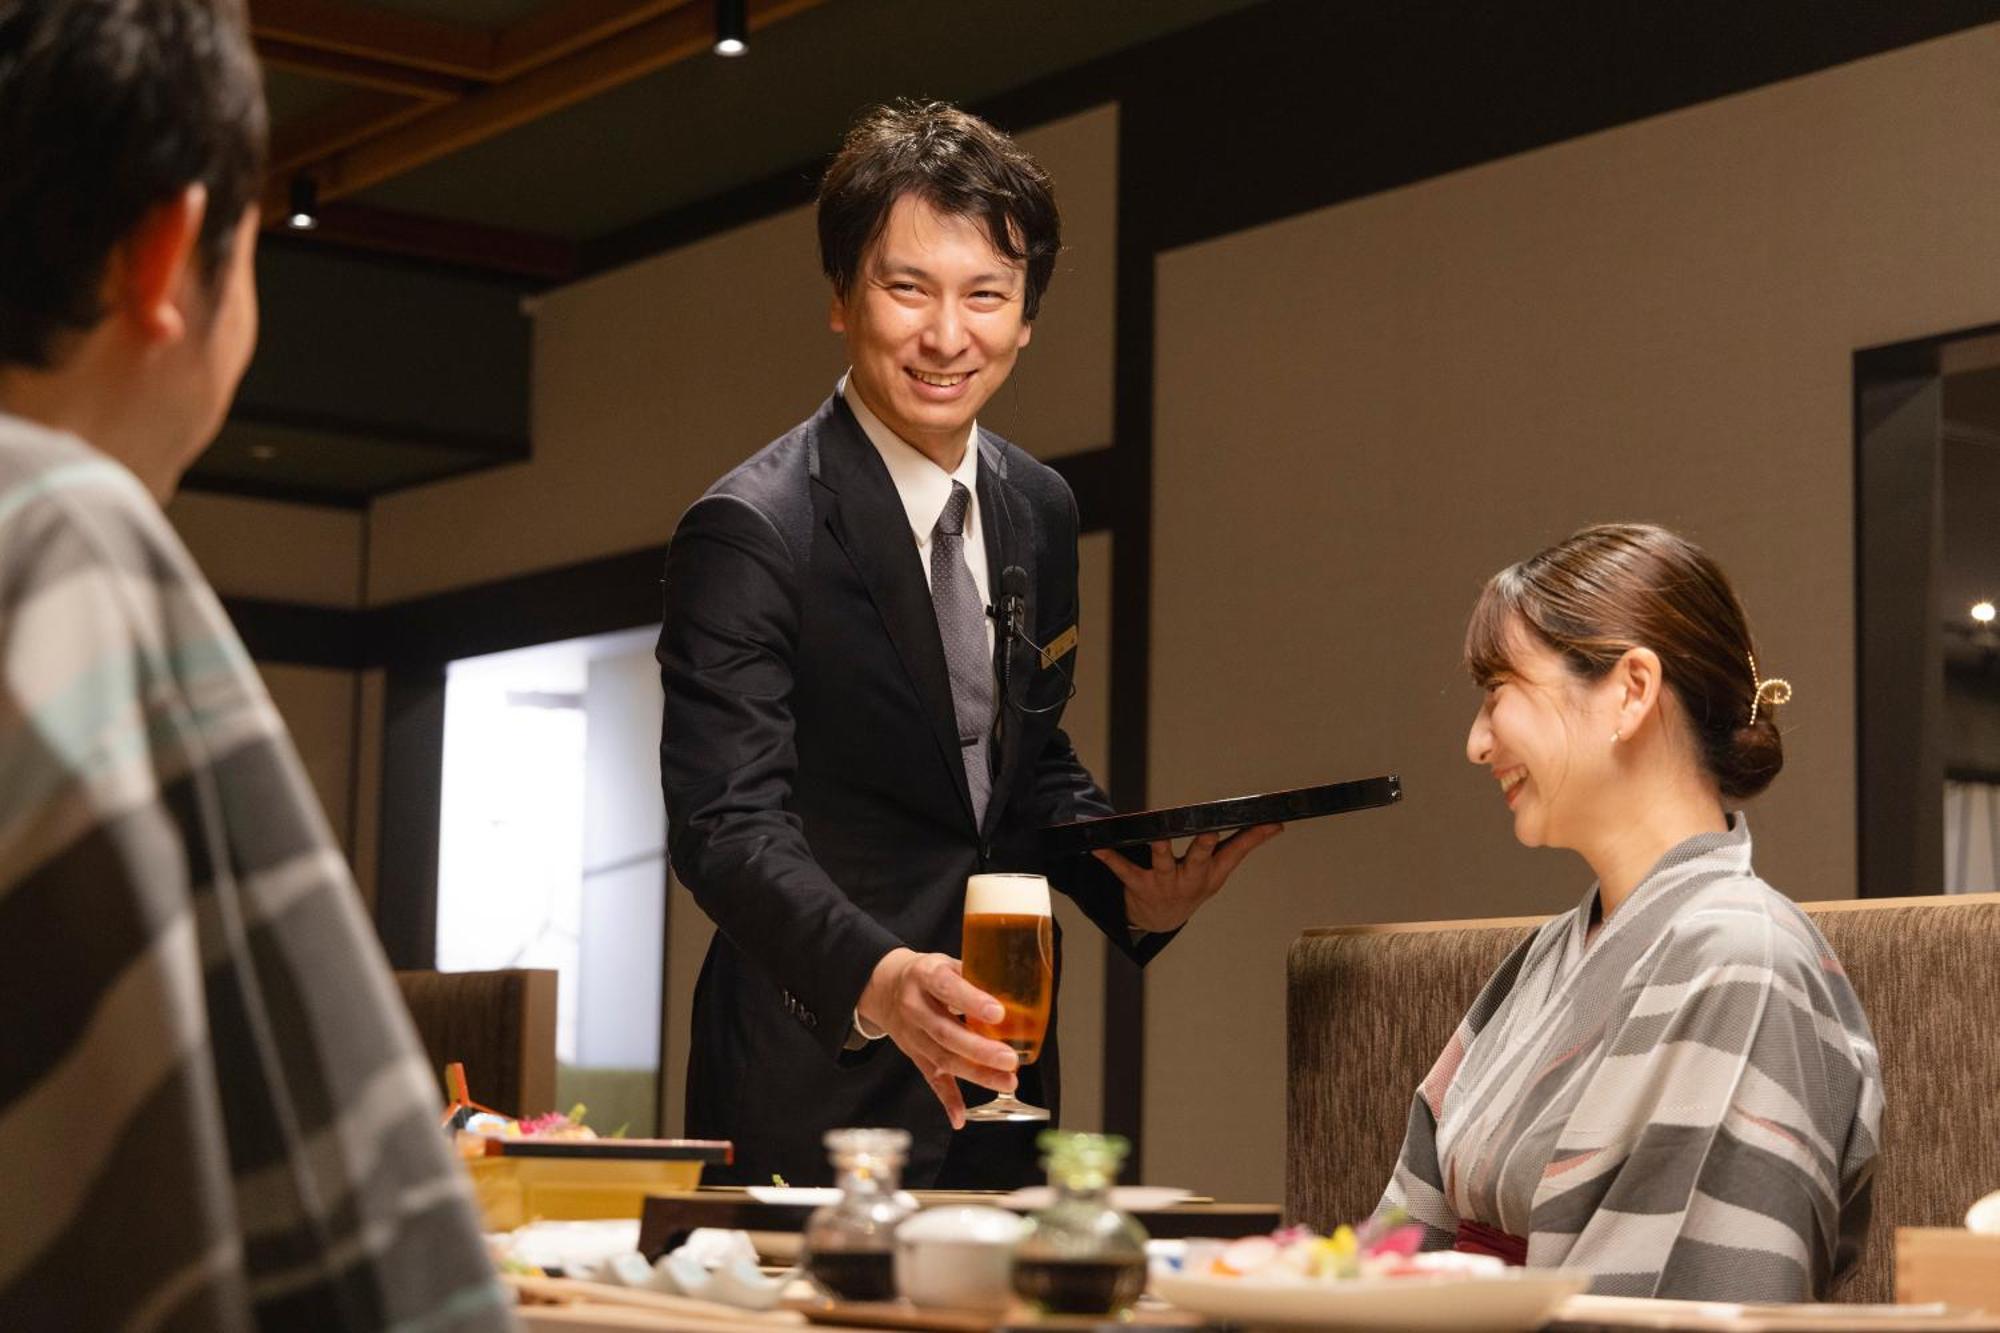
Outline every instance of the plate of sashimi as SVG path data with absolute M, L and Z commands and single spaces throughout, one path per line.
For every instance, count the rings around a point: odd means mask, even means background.
M 1546 1324 L 1563 1301 L 1587 1287 L 1590 1275 L 1570 1270 L 1511 1267 L 1491 1256 L 1450 1251 L 1421 1252 L 1422 1227 L 1373 1223 L 1357 1228 L 1343 1226 L 1326 1236 L 1301 1227 L 1230 1241 L 1188 1241 L 1176 1266 L 1156 1265 L 1150 1279 L 1151 1293 L 1175 1306 L 1216 1319 L 1256 1328 L 1401 1329 L 1448 1333 L 1514 1333 Z

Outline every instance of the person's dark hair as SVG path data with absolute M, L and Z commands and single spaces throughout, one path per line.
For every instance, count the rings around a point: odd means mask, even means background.
M 196 182 L 207 187 L 207 203 L 197 247 L 197 265 L 210 280 L 221 274 L 235 229 L 261 190 L 267 132 L 261 77 L 249 41 L 240 0 L 0 0 L 0 365 L 49 366 L 62 333 L 92 329 L 104 317 L 99 291 L 107 258 L 147 213 Z
M 1649 647 L 1661 660 L 1664 681 L 1682 704 L 1706 769 L 1727 799 L 1748 799 L 1765 789 L 1783 767 L 1782 741 L 1772 713 L 1782 700 L 1769 688 L 1760 702 L 1752 664 L 1755 649 L 1741 604 L 1721 569 L 1695 544 L 1656 525 L 1614 524 L 1587 527 L 1529 559 L 1503 569 L 1489 580 L 1472 613 L 1465 640 L 1465 663 L 1481 685 L 1509 672 L 1509 631 L 1515 623 L 1560 656 L 1574 677 L 1601 680 L 1630 648 Z
M 1060 219 L 1051 182 L 1039 165 L 1007 136 L 979 118 L 942 103 L 901 101 L 870 110 L 854 125 L 822 179 L 818 199 L 818 227 L 823 270 L 843 299 L 857 280 L 866 250 L 878 237 L 897 198 L 914 194 L 940 213 L 981 222 L 998 254 L 1025 266 L 1024 316 L 1034 320 L 1060 250 Z

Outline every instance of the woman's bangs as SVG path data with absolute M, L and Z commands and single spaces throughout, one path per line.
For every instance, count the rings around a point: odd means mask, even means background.
M 1489 580 L 1471 614 L 1465 637 L 1464 662 L 1474 682 L 1482 687 L 1512 670 L 1511 651 L 1512 626 L 1517 616 L 1520 583 L 1518 565 L 1502 571 Z

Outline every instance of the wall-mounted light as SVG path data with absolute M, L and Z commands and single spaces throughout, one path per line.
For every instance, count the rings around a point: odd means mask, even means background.
M 301 174 L 292 178 L 289 189 L 289 204 L 285 225 L 294 230 L 304 231 L 314 229 L 319 224 L 317 185 L 311 176 Z
M 1982 625 L 1991 625 L 1996 619 L 1996 608 L 1994 603 L 1990 601 L 1980 601 L 1971 607 L 1970 612 L 1971 618 L 1976 622 Z
M 716 26 L 716 40 L 713 48 L 716 54 L 727 57 L 736 57 L 747 53 L 747 33 L 746 0 L 716 0 L 715 12 Z

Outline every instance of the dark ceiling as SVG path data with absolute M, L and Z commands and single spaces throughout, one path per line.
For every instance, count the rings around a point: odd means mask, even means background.
M 363 244 L 421 220 L 581 243 L 824 156 L 859 108 L 890 97 L 917 96 L 971 103 L 1255 3 L 1244 0 L 752 0 L 749 51 L 733 59 L 714 54 L 711 0 L 251 0 L 273 115 L 274 165 L 282 176 L 312 175 L 325 197 L 382 224 L 377 238 L 357 227 Z
M 1252 4 L 1255 0 L 749 0 L 750 50 L 736 59 L 715 55 L 712 0 L 250 0 L 271 110 L 273 171 L 258 271 L 265 325 L 260 351 L 222 435 L 187 476 L 190 487 L 357 507 L 379 493 L 526 456 L 527 327 L 520 296 L 596 267 L 606 242 L 623 254 L 627 234 L 747 184 L 795 172 L 802 188 L 859 108 L 896 96 L 924 96 L 971 104 Z M 316 184 L 322 225 L 306 233 L 283 228 L 291 183 L 303 176 Z
M 1592 0 L 1382 0 L 748 0 L 749 53 L 733 60 L 714 54 L 714 0 L 249 0 L 273 113 L 272 167 L 258 275 L 264 316 L 259 351 L 222 435 L 187 477 L 191 487 L 361 507 L 377 494 L 528 456 L 529 330 L 522 297 L 808 199 L 811 179 L 857 110 L 895 96 L 935 97 L 977 107 L 1015 129 L 1116 96 L 1127 109 L 1120 161 L 1133 179 L 1155 182 L 1119 244 L 1156 251 L 2000 18 L 1996 0 L 1911 0 L 1833 7 L 1816 0 L 1687 0 L 1678 6 L 1608 6 Z M 296 234 L 282 228 L 289 187 L 309 179 L 320 194 L 319 228 Z
M 823 156 L 859 108 L 893 96 L 933 97 L 968 104 L 1224 12 L 1246 7 L 1250 0 L 862 0 L 830 0 L 769 27 L 742 58 L 727 59 L 704 53 L 363 192 L 357 203 L 586 240 Z

